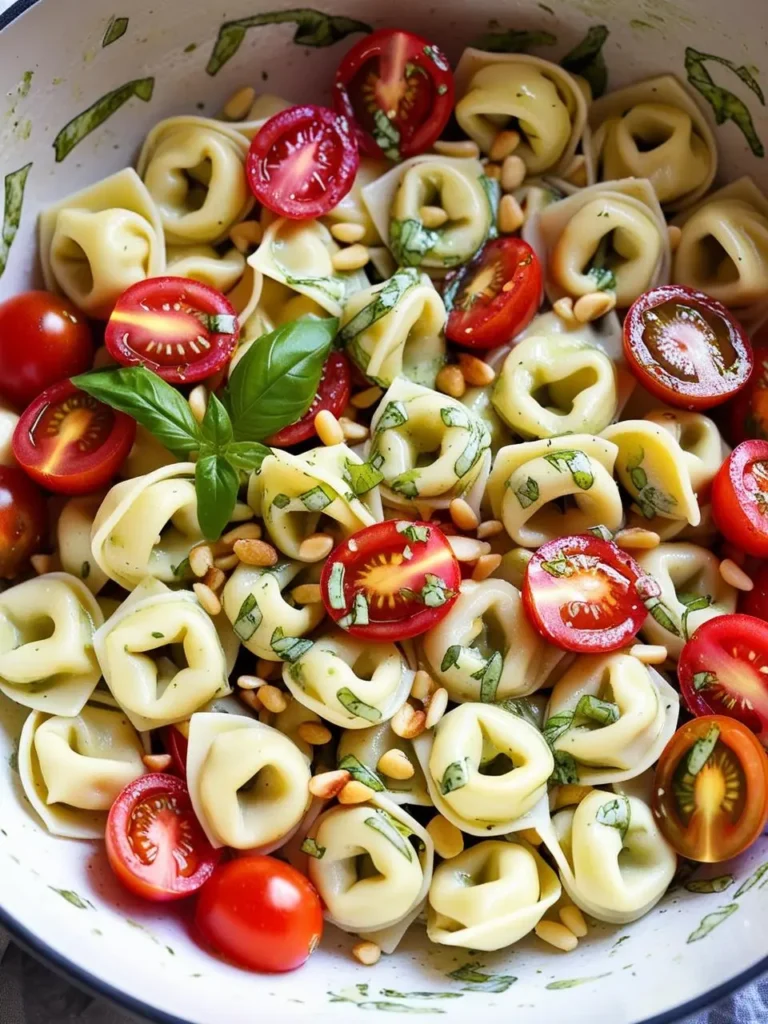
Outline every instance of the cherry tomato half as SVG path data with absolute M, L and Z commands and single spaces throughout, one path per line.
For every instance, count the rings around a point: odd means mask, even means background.
M 222 853 L 211 846 L 195 816 L 185 781 L 167 774 L 155 773 L 145 775 L 131 783 L 122 791 L 109 812 L 106 833 L 106 848 L 110 865 L 120 881 L 135 894 L 152 901 L 169 901 L 183 898 L 197 891 L 212 875 Z
M 443 294 L 449 312 L 445 336 L 457 344 L 470 348 L 489 349 L 509 342 L 527 326 L 541 305 L 543 280 L 540 262 L 530 245 L 521 239 L 506 237 L 488 241 L 472 262 L 457 272 Z
M 164 727 L 161 731 L 161 741 L 166 753 L 170 755 L 172 763 L 169 771 L 186 781 L 186 766 L 188 746 L 187 737 L 174 725 Z
M 728 457 L 719 469 L 712 486 L 712 510 L 715 524 L 727 540 L 747 553 L 761 558 L 768 557 L 768 441 L 754 440 L 742 442 Z
M 630 368 L 642 385 L 655 396 L 676 407 L 701 410 L 723 403 L 746 385 L 753 365 L 752 349 L 745 331 L 722 304 L 703 293 L 678 285 L 667 285 L 650 290 L 639 297 L 629 309 L 623 327 L 624 351 Z
M 15 467 L 0 466 L 0 578 L 13 578 L 32 554 L 40 551 L 47 527 L 47 507 L 43 495 L 22 470 Z
M 461 576 L 459 564 L 443 532 L 432 523 L 390 520 L 364 528 L 336 547 L 325 563 L 320 583 L 324 603 L 330 615 L 338 625 L 354 635 L 377 641 L 396 641 L 420 635 L 444 618 L 458 595 Z
M 756 572 L 749 572 L 753 582 L 753 590 L 746 592 L 739 592 L 738 611 L 745 614 L 768 622 L 768 563 L 762 563 Z
M 65 494 L 86 494 L 105 486 L 118 470 L 130 452 L 136 433 L 136 423 L 132 418 L 107 406 L 79 389 L 68 379 L 47 389 L 23 413 L 15 429 L 12 441 L 14 456 L 30 477 L 49 490 Z
M 293 107 L 276 114 L 265 123 L 252 140 L 246 163 L 246 170 L 251 191 L 261 204 L 279 215 L 293 219 L 315 218 L 327 213 L 343 199 L 352 187 L 359 164 L 357 144 L 347 119 L 324 107 L 306 105 Z
M 736 445 L 747 439 L 759 439 L 768 440 L 768 326 L 751 339 L 754 364 L 746 386 L 740 391 L 730 405 L 728 422 L 729 438 L 732 444 Z
M 160 277 L 144 280 L 129 287 L 118 299 L 105 329 L 105 344 L 111 356 L 123 366 L 143 365 L 172 384 L 193 383 L 210 377 L 227 363 L 235 350 L 239 334 L 239 324 L 234 310 L 226 297 L 215 289 L 198 281 L 177 277 Z
M 340 352 L 332 351 L 328 357 L 324 365 L 317 393 L 312 404 L 305 414 L 296 422 L 283 428 L 264 442 L 273 447 L 291 447 L 309 439 L 317 434 L 313 423 L 319 411 L 326 409 L 339 417 L 349 402 L 351 390 L 351 371 L 349 362 L 346 356 Z
M 303 964 L 319 944 L 323 930 L 323 918 L 320 898 L 308 879 L 291 866 L 272 857 L 252 855 L 236 859 L 220 866 L 203 888 L 196 906 L 195 927 L 205 944 L 238 965 L 254 971 L 283 972 L 295 969 Z
M 32 291 L 11 297 L 0 305 L 0 395 L 22 409 L 47 387 L 65 378 L 76 375 L 91 367 L 94 352 L 90 328 L 84 315 L 66 299 L 44 291 Z
M 691 720 L 678 729 L 663 751 L 656 769 L 652 801 L 652 811 L 664 836 L 680 855 L 699 862 L 714 863 L 730 859 L 745 850 L 762 833 L 768 813 L 768 758 L 763 748 L 751 731 L 734 719 L 721 716 L 706 716 Z
M 452 114 L 454 103 L 454 81 L 448 60 L 438 48 L 420 36 L 397 29 L 381 29 L 366 36 L 351 48 L 342 61 L 336 74 L 334 97 L 335 108 L 354 123 L 361 148 L 370 155 L 398 161 L 426 151 L 441 134 Z
M 523 582 L 523 601 L 530 620 L 541 635 L 560 648 L 581 653 L 609 652 L 621 648 L 637 634 L 646 616 L 641 594 L 643 581 L 647 579 L 634 559 L 612 542 L 587 535 L 580 535 L 556 539 L 541 546 L 527 564 Z

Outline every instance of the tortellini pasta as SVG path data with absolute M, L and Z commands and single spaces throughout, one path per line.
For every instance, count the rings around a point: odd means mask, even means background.
M 60 561 L 65 572 L 82 580 L 93 594 L 98 594 L 109 579 L 93 558 L 91 547 L 91 533 L 93 521 L 103 498 L 103 493 L 70 498 L 62 509 L 57 525 L 57 547 Z
M 392 729 L 388 721 L 369 728 L 344 730 L 340 738 L 337 751 L 337 767 L 349 771 L 352 777 L 395 803 L 422 806 L 432 806 L 423 771 L 415 755 L 411 741 L 398 736 Z M 415 773 L 408 779 L 396 779 L 387 775 L 377 767 L 382 755 L 393 749 L 401 751 L 411 763 Z
M 490 435 L 484 421 L 475 416 L 457 400 L 398 377 L 381 400 L 371 424 L 372 441 L 367 461 L 383 474 L 382 497 L 386 504 L 396 508 L 445 508 L 454 497 L 463 497 L 472 505 L 479 507 L 491 462 Z
M 197 713 L 190 720 L 187 762 L 187 782 L 195 814 L 213 846 L 268 853 L 280 846 L 299 825 L 311 800 L 308 788 L 310 773 L 308 762 L 296 745 L 281 732 L 252 718 L 234 715 Z
M 710 188 L 717 169 L 717 150 L 713 133 L 694 99 L 681 83 L 672 75 L 663 75 L 610 93 L 593 102 L 589 109 L 589 122 L 592 128 L 592 151 L 598 180 L 611 180 L 626 177 L 646 178 L 651 182 L 662 205 L 669 210 L 677 210 L 694 202 Z
M 44 281 L 49 290 L 63 293 L 86 315 L 103 319 L 108 318 L 118 297 L 129 287 L 148 278 L 163 275 L 166 266 L 161 218 L 151 196 L 134 170 L 128 168 L 62 200 L 42 212 L 39 222 L 39 243 Z
M 585 434 L 575 434 L 508 446 L 499 451 L 488 482 L 488 492 L 494 515 L 503 521 L 506 531 L 515 543 L 524 547 L 537 548 L 547 541 L 563 536 L 580 533 L 600 523 L 615 532 L 624 520 L 621 499 L 613 474 L 618 448 L 608 440 Z M 574 506 L 563 511 L 551 502 L 564 497 L 573 498 Z
M 629 655 L 615 654 L 579 657 L 552 689 L 543 733 L 554 751 L 557 778 L 562 782 L 597 785 L 620 781 L 641 774 L 657 760 L 676 728 L 679 711 L 679 695 L 658 672 Z
M 94 702 L 82 708 L 77 716 L 67 717 L 33 711 L 26 720 L 19 742 L 18 767 L 25 794 L 49 831 L 54 835 L 82 839 L 103 839 L 108 811 L 124 787 L 144 773 L 143 757 L 145 752 L 139 736 L 122 711 Z
M 427 932 L 430 941 L 440 944 L 493 952 L 512 944 L 530 933 L 546 912 L 561 896 L 561 886 L 556 874 L 535 849 L 522 839 L 484 841 L 441 863 L 435 870 L 429 893 Z
M 226 238 L 230 228 L 246 216 L 254 202 L 247 185 L 244 166 L 249 144 L 242 135 L 221 122 L 201 117 L 182 116 L 169 118 L 158 123 L 147 136 L 138 159 L 137 169 L 160 212 L 166 239 L 170 245 L 211 244 Z
M 201 282 L 221 292 L 230 292 L 244 275 L 246 265 L 245 257 L 233 246 L 221 255 L 211 245 L 196 245 L 167 247 L 167 271 L 170 275 L 188 278 Z
M 172 592 L 157 580 L 149 578 L 135 590 L 99 630 L 94 639 L 96 652 L 107 686 L 134 726 L 140 730 L 154 729 L 187 719 L 211 699 L 230 693 L 226 659 L 215 625 L 190 591 Z
M 416 738 L 414 747 L 424 770 L 432 800 L 437 810 L 463 831 L 471 835 L 488 837 L 537 826 L 542 816 L 548 821 L 547 782 L 554 768 L 553 755 L 538 729 L 520 717 L 497 706 L 474 703 L 466 703 L 446 713 L 433 730 Z
M 21 705 L 54 715 L 73 716 L 79 713 L 97 686 L 101 672 L 94 651 L 94 634 L 103 622 L 102 613 L 94 597 L 81 580 L 66 573 L 54 572 L 18 584 L 0 593 L 0 691 Z
M 361 156 L 360 163 L 351 189 L 346 195 L 322 220 L 330 227 L 340 223 L 350 223 L 358 225 L 365 230 L 359 242 L 369 247 L 381 246 L 382 240 L 363 198 L 363 190 L 389 171 L 391 165 L 386 161 L 378 160 L 365 156 Z
M 524 611 L 520 592 L 512 584 L 499 579 L 488 579 L 478 583 L 464 581 L 459 596 L 446 616 L 422 637 L 423 649 L 434 675 L 447 690 L 451 700 L 459 702 L 493 702 L 526 695 L 540 689 L 565 652 L 544 641 L 529 622 Z
M 364 729 L 390 719 L 405 702 L 410 691 L 414 674 L 408 667 L 401 653 L 394 644 L 372 643 L 338 631 L 318 638 L 283 668 L 283 681 L 296 699 L 328 721 L 348 729 Z
M 442 299 L 427 277 L 413 268 L 402 268 L 388 280 L 352 296 L 345 305 L 338 338 L 357 365 L 370 380 L 386 388 L 400 375 L 428 387 L 434 387 L 436 376 L 445 360 L 446 347 L 443 332 L 447 315 Z
M 306 723 L 320 724 L 321 720 L 317 714 L 304 706 L 298 701 L 290 699 L 284 711 L 274 714 L 272 721 L 267 723 L 289 738 L 294 745 L 299 749 L 310 765 L 314 755 L 312 746 L 304 741 L 299 734 L 300 727 Z

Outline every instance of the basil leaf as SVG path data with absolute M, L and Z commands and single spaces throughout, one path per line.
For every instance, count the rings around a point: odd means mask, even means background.
M 230 417 L 226 409 L 212 391 L 210 395 L 206 411 L 200 429 L 205 440 L 210 443 L 217 452 L 231 442 L 233 438 L 233 429 Z
M 130 416 L 152 433 L 157 440 L 177 456 L 183 457 L 200 448 L 202 435 L 186 401 L 178 391 L 155 374 L 143 367 L 127 367 L 115 370 L 96 371 L 74 377 L 72 381 L 77 387 L 108 405 Z
M 299 420 L 309 409 L 317 393 L 325 361 L 338 328 L 338 319 L 307 317 L 284 325 L 258 339 L 257 343 L 251 346 L 234 368 L 229 383 L 229 393 L 235 437 L 239 440 L 260 440 Z
M 227 445 L 224 454 L 228 462 L 235 468 L 247 471 L 260 469 L 263 461 L 271 452 L 268 447 L 256 441 L 245 441 L 241 442 L 233 442 Z
M 199 459 L 196 465 L 195 478 L 199 525 L 207 540 L 217 540 L 230 520 L 237 499 L 239 487 L 239 479 L 237 471 L 220 455 L 209 455 Z

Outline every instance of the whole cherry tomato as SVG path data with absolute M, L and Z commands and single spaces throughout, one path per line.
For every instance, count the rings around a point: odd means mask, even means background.
M 45 500 L 41 492 L 22 470 L 14 467 L 0 466 L 0 578 L 13 578 L 32 555 L 40 550 L 47 528 L 47 509 Z

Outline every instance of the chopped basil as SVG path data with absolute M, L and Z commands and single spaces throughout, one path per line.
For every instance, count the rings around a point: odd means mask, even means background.
M 768 883 L 768 879 L 763 881 L 764 876 L 768 873 L 768 862 L 764 862 L 744 881 L 735 894 L 735 898 L 739 898 L 759 883 L 761 889 Z
M 600 524 L 589 528 L 586 532 L 602 540 L 609 542 L 613 541 L 614 536 L 613 532 L 604 525 Z
M 554 559 L 542 561 L 541 568 L 550 575 L 557 578 L 571 575 L 573 570 L 571 563 L 565 555 L 560 554 Z
M 503 666 L 503 658 L 500 652 L 496 651 L 491 656 L 486 665 L 481 679 L 480 692 L 480 698 L 481 702 L 490 703 L 495 700 Z
M 153 631 L 151 634 L 152 637 L 156 639 L 160 639 L 164 638 L 164 634 L 160 632 Z
M 614 272 L 610 269 L 606 267 L 599 267 L 592 265 L 586 273 L 592 280 L 596 291 L 615 290 L 616 286 L 616 278 Z
M 496 179 L 490 178 L 483 174 L 478 179 L 481 187 L 485 194 L 489 209 L 490 218 L 489 223 L 489 228 L 486 236 L 486 240 L 493 239 L 498 236 L 498 214 L 501 197 L 501 187 L 500 182 Z M 525 258 L 520 264 L 525 264 Z M 531 262 L 530 257 L 527 262 Z
M 90 561 L 86 560 L 82 563 L 80 573 L 81 579 L 85 580 L 89 577 L 91 570 Z
M 471 424 L 470 440 L 462 453 L 457 460 L 454 466 L 454 471 L 457 477 L 462 478 L 474 467 L 484 452 L 490 446 L 490 436 L 483 425 Z
M 574 711 L 568 710 L 559 713 L 547 719 L 543 731 L 544 738 L 550 747 L 566 732 L 572 727 L 574 716 Z
M 527 508 L 539 500 L 540 493 L 537 481 L 533 477 L 528 477 L 525 482 L 518 487 L 514 492 L 522 508 Z
M 425 583 L 421 591 L 421 599 L 426 606 L 433 608 L 442 606 L 450 599 L 455 596 L 454 592 L 447 589 L 444 581 L 441 577 L 428 573 L 425 576 Z
M 391 490 L 408 498 L 414 498 L 418 497 L 419 493 L 418 487 L 416 482 L 420 475 L 418 469 L 412 469 L 401 474 L 392 480 L 389 485 Z
M 401 158 L 400 148 L 401 136 L 400 132 L 387 115 L 385 111 L 378 107 L 374 110 L 372 136 L 384 155 L 394 162 L 398 162 Z
M 690 614 L 710 607 L 713 602 L 711 595 L 698 596 L 693 595 L 686 599 L 679 595 L 680 602 L 686 605 L 683 613 L 681 623 L 683 636 L 686 640 L 689 638 L 688 627 L 688 619 Z
M 255 596 L 250 593 L 244 600 L 239 610 L 233 626 L 234 631 L 241 641 L 246 642 L 250 639 L 262 623 L 263 617 Z
M 338 620 L 338 625 L 344 628 L 354 625 L 369 625 L 369 620 L 368 605 L 364 594 L 360 592 L 355 594 L 352 610 L 346 615 Z
M 204 325 L 211 333 L 222 334 L 234 334 L 237 327 L 237 319 L 234 315 L 226 314 L 205 314 L 202 318 Z
M 449 973 L 450 978 L 462 982 L 472 987 L 464 990 L 471 992 L 484 992 L 494 994 L 500 994 L 507 991 L 509 987 L 517 981 L 516 977 L 512 976 L 488 974 L 476 969 L 483 965 L 477 963 L 469 963 Z
M 623 841 L 629 828 L 631 817 L 631 806 L 627 797 L 620 795 L 599 807 L 596 816 L 596 821 L 600 824 L 615 828 L 620 834 Z
M 403 534 L 413 543 L 421 542 L 426 543 L 430 537 L 430 531 L 428 527 L 419 525 L 415 525 L 406 521 L 399 521 L 396 526 L 396 531 Z
M 452 407 L 443 407 L 440 411 L 440 415 L 443 423 L 448 427 L 456 427 L 468 429 L 470 425 L 469 415 L 465 410 Z
M 292 663 L 296 661 L 309 651 L 314 643 L 308 639 L 286 636 L 282 627 L 277 627 L 273 632 L 270 641 L 270 645 L 274 653 L 284 660 Z
M 404 404 L 399 401 L 389 401 L 377 423 L 376 428 L 377 432 L 395 428 L 404 425 L 408 420 L 408 414 Z
M 558 784 L 563 785 L 579 783 L 579 777 L 578 766 L 573 756 L 563 751 L 553 750 L 554 764 L 554 768 L 550 780 L 551 784 Z
M 602 700 L 593 695 L 584 694 L 579 700 L 575 710 L 576 716 L 583 716 L 602 725 L 609 725 L 617 722 L 620 716 L 618 705 L 612 702 Z
M 715 748 L 719 739 L 720 733 L 720 728 L 716 724 L 709 727 L 706 735 L 696 740 L 689 751 L 687 759 L 687 771 L 691 776 L 696 776 L 705 765 Z
M 717 125 L 723 124 L 727 120 L 731 120 L 743 134 L 753 154 L 761 158 L 765 156 L 765 147 L 757 132 L 748 106 L 742 99 L 726 88 L 716 84 L 705 66 L 705 61 L 714 61 L 732 71 L 757 97 L 761 104 L 765 102 L 760 85 L 747 67 L 737 65 L 727 58 L 701 52 L 691 47 L 687 47 L 685 53 L 685 68 L 688 81 L 711 106 Z
M 465 786 L 469 780 L 469 766 L 467 757 L 447 765 L 440 783 L 440 791 L 442 795 L 446 795 Z
M 315 839 L 307 837 L 303 842 L 300 848 L 302 852 L 316 859 L 322 859 L 326 851 L 325 847 L 318 845 Z
M 680 631 L 672 618 L 671 613 L 667 606 L 656 597 L 651 597 L 643 601 L 648 612 L 660 626 L 675 636 L 682 636 Z
M 368 462 L 357 464 L 348 459 L 346 462 L 345 477 L 348 481 L 356 497 L 367 494 L 385 478 L 379 469 L 375 468 Z
M 361 782 L 375 792 L 384 792 L 386 788 L 377 774 L 361 762 L 355 755 L 347 754 L 338 762 L 338 768 L 349 772 L 352 777 L 357 781 Z
M 697 928 L 688 936 L 687 943 L 691 943 L 702 939 L 709 935 L 712 931 L 726 920 L 739 909 L 739 904 L 734 902 L 727 905 L 705 916 Z
M 583 451 L 575 450 L 566 450 L 544 455 L 543 459 L 559 472 L 563 472 L 562 463 L 570 473 L 574 482 L 580 490 L 589 490 L 594 484 L 594 476 L 590 459 Z
M 413 861 L 413 852 L 407 837 L 413 833 L 401 822 L 386 811 L 380 808 L 376 808 L 375 815 L 365 819 L 364 823 L 381 834 L 409 861 Z
M 171 571 L 175 577 L 179 578 L 188 576 L 191 571 L 189 560 L 190 559 L 186 558 L 184 560 L 175 566 L 171 566 Z
M 440 236 L 437 231 L 426 228 L 420 220 L 412 218 L 402 220 L 394 219 L 390 221 L 389 236 L 390 249 L 398 262 L 405 267 L 416 267 L 420 265 L 425 257 L 438 243 Z
M 307 491 L 299 495 L 299 499 L 308 511 L 317 512 L 322 511 L 330 505 L 338 496 L 336 491 L 332 488 L 325 484 L 320 484 Z
M 450 66 L 447 60 L 437 46 L 431 45 L 427 45 L 423 47 L 423 51 L 426 56 L 432 60 L 439 69 L 446 72 L 450 70 Z
M 349 689 L 349 688 L 345 687 L 337 691 L 336 697 L 341 704 L 353 715 L 374 723 L 381 720 L 382 714 L 380 710 L 362 701 Z
M 399 268 L 394 274 L 375 295 L 374 299 L 360 310 L 338 333 L 339 344 L 346 345 L 356 337 L 390 312 L 405 293 L 419 282 L 419 272 L 414 268 Z M 368 359 L 366 365 L 360 368 L 366 370 Z
M 537 730 L 541 731 L 541 722 L 540 715 L 533 704 L 526 698 L 507 698 L 495 704 L 497 706 L 534 726 Z
M 335 610 L 343 610 L 346 605 L 344 594 L 345 565 L 340 562 L 334 562 L 331 568 L 328 584 L 328 596 L 330 607 Z
M 406 545 L 403 549 L 402 554 L 404 560 L 408 561 L 412 560 L 413 556 L 413 552 L 410 545 Z
M 274 497 L 272 501 L 272 505 L 280 509 L 286 508 L 291 502 L 291 498 L 287 494 L 280 493 Z
M 716 877 L 696 880 L 686 883 L 684 887 L 687 891 L 695 893 L 704 894 L 719 893 L 725 891 L 734 881 L 734 877 L 731 873 Z
M 457 664 L 463 648 L 459 645 L 450 645 L 444 655 L 440 666 L 441 672 L 446 672 Z

